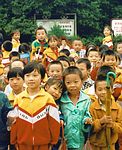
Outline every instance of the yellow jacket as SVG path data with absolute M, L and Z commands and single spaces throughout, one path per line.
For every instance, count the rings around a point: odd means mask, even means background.
M 90 138 L 90 143 L 95 146 L 100 147 L 107 147 L 108 145 L 106 139 L 106 129 L 105 125 L 101 125 L 100 123 L 100 119 L 107 113 L 101 108 L 99 103 L 97 99 L 95 102 L 91 104 L 90 109 L 90 113 L 92 117 L 93 121 L 93 132 Z M 119 104 L 114 101 L 116 100 L 112 99 L 111 110 L 111 116 L 114 123 L 113 122 L 113 127 L 111 129 L 111 141 L 110 145 L 115 144 L 118 138 L 118 133 L 122 133 L 122 110 Z

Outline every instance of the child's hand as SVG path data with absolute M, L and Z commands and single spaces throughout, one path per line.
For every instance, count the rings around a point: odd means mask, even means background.
M 87 118 L 85 121 L 85 124 L 92 124 L 92 119 L 91 118 Z
M 108 124 L 112 122 L 112 120 L 111 116 L 107 116 L 105 115 L 100 119 L 100 123 L 103 124 Z

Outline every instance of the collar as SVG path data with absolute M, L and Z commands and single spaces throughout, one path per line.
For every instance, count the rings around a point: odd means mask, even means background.
M 22 93 L 22 98 L 30 98 L 30 96 L 27 90 L 29 89 L 27 88 L 26 87 L 25 91 L 22 92 L 21 95 Z M 43 96 L 45 96 L 45 91 L 42 87 L 38 93 L 37 93 L 36 97 Z

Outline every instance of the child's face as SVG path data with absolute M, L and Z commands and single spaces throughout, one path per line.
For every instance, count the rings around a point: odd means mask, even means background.
M 106 88 L 107 84 L 106 81 L 98 81 L 96 84 L 96 95 L 97 95 L 99 100 L 104 104 L 106 100 L 106 93 L 107 95 Z
M 87 69 L 86 64 L 84 63 L 77 64 L 76 62 L 76 67 L 78 67 L 82 73 L 83 79 L 83 80 L 87 79 L 90 71 L 88 70 Z
M 46 38 L 46 34 L 44 29 L 40 30 L 37 30 L 36 34 L 36 38 L 41 41 L 42 41 Z
M 24 81 L 23 80 L 20 76 L 16 76 L 18 77 L 14 77 L 9 79 L 9 83 L 10 85 L 13 90 L 14 91 L 18 91 L 22 90 Z
M 66 46 L 67 42 L 66 44 L 66 40 L 62 40 L 61 43 L 63 46 Z
M 20 32 L 15 32 L 12 38 L 16 40 L 17 42 L 20 38 Z
M 115 56 L 110 55 L 106 55 L 104 60 L 103 65 L 107 65 L 112 67 L 116 66 L 117 63 L 116 58 Z
M 110 35 L 111 33 L 110 29 L 109 29 L 106 27 L 103 32 L 105 36 L 106 37 Z
M 55 77 L 59 79 L 63 78 L 62 77 L 62 72 L 63 72 L 62 68 L 60 64 L 54 64 L 49 66 L 48 75 L 50 77 Z
M 64 70 L 69 67 L 69 65 L 67 61 L 59 61 L 61 62 L 63 66 L 63 70 Z
M 37 72 L 39 71 L 35 70 L 30 73 L 25 74 L 24 78 L 25 80 L 26 86 L 27 84 L 28 89 L 33 89 L 34 90 L 39 89 L 41 82 L 41 75 Z
M 122 43 L 118 44 L 117 45 L 117 52 L 122 55 Z
M 13 61 L 11 64 L 11 68 L 18 67 L 18 66 L 22 68 L 23 70 L 24 66 L 23 62 L 18 60 L 19 61 Z
M 94 64 L 101 59 L 100 58 L 100 57 L 98 52 L 96 51 L 90 51 L 88 57 L 89 61 Z
M 51 49 L 52 48 L 53 50 L 53 48 L 57 48 L 58 42 L 57 40 L 53 39 L 49 41 L 49 45 Z
M 70 75 L 66 75 L 65 79 L 64 83 L 65 81 L 65 85 L 68 92 L 72 95 L 78 95 L 80 90 L 81 90 L 82 84 L 81 78 L 80 78 L 79 74 L 68 74 Z
M 83 43 L 79 40 L 75 40 L 72 45 L 73 49 L 76 51 L 80 51 L 83 47 Z
M 58 100 L 61 96 L 62 92 L 62 89 L 56 84 L 49 86 L 48 84 L 45 88 L 47 92 L 53 96 L 54 100 Z

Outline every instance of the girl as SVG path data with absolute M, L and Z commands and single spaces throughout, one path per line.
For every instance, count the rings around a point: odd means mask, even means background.
M 18 30 L 14 30 L 11 34 L 13 47 L 12 50 L 13 51 L 17 51 L 17 53 L 19 48 L 20 42 L 20 31 Z
M 110 26 L 106 25 L 108 26 L 105 26 L 103 31 L 105 38 L 103 40 L 102 44 L 107 45 L 111 50 L 113 47 L 113 41 L 112 40 L 113 32 Z
M 42 63 L 46 68 L 48 64 L 52 61 L 57 59 L 59 55 L 58 44 L 58 38 L 55 36 L 51 36 L 48 40 L 49 48 L 46 49 L 43 53 Z
M 76 67 L 75 66 L 71 66 L 67 68 L 66 69 L 63 74 L 63 80 L 66 87 L 66 92 L 64 92 L 61 98 L 61 110 L 64 116 L 64 120 L 65 128 L 64 130 L 66 139 L 67 139 L 67 144 L 68 150 L 80 150 L 83 148 L 85 140 L 85 136 L 84 133 L 89 131 L 88 124 L 92 123 L 91 122 L 91 118 L 90 114 L 88 110 L 89 110 L 90 101 L 89 97 L 80 90 L 82 86 L 82 74 L 80 70 Z

